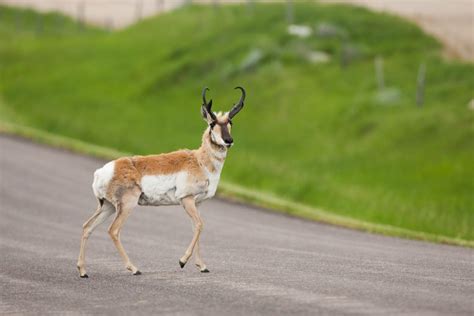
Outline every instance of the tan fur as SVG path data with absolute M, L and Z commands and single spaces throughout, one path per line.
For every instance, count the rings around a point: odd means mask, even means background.
M 218 124 L 214 127 L 214 131 L 218 134 L 221 134 L 222 130 L 221 126 Z
M 209 133 L 206 129 L 203 135 L 202 140 L 203 145 L 199 149 L 194 151 L 194 155 L 200 164 L 205 166 L 210 172 L 215 172 L 215 167 L 212 161 L 214 159 L 220 162 L 224 162 L 225 158 L 216 157 L 214 154 L 215 151 L 223 151 L 219 147 L 211 143 Z
M 113 205 L 121 201 L 123 195 L 128 191 L 135 188 L 140 188 L 140 183 L 141 175 L 134 166 L 132 159 L 128 157 L 123 157 L 115 160 L 115 170 L 114 175 L 111 181 L 107 191 L 107 198 Z
M 111 238 L 118 251 L 124 262 L 127 270 L 131 271 L 133 274 L 137 274 L 138 270 L 132 263 L 129 258 L 121 242 L 120 237 L 120 232 L 123 225 L 125 221 L 130 214 L 133 209 L 137 204 L 141 191 L 139 187 L 135 186 L 125 191 L 120 198 L 120 202 L 117 203 L 116 210 L 116 216 L 110 226 L 108 231 Z
M 187 170 L 191 174 L 199 173 L 200 167 L 192 151 L 188 150 L 181 150 L 173 152 L 159 155 L 141 156 L 136 156 L 132 157 L 132 160 L 136 169 L 141 175 L 160 174 L 168 174 L 175 173 L 181 170 Z
M 218 123 L 227 123 L 229 120 L 227 111 L 226 113 L 218 112 L 216 115 L 216 116 Z
M 185 170 L 191 175 L 198 176 L 202 174 L 202 169 L 203 164 L 210 172 L 215 172 L 215 167 L 211 160 L 212 155 L 212 151 L 223 151 L 223 149 L 211 143 L 208 131 L 205 131 L 203 135 L 203 143 L 208 143 L 211 148 L 211 150 L 206 146 L 202 146 L 197 150 L 179 150 L 174 152 L 156 155 L 126 157 L 120 158 L 115 161 L 115 170 L 114 177 L 111 182 L 108 197 L 115 198 L 114 194 L 120 190 L 116 189 L 121 186 L 132 187 L 139 184 L 142 176 L 161 174 L 163 175 L 175 173 L 179 171 Z M 212 157 L 219 161 L 224 161 L 225 158 Z M 220 125 L 215 127 L 220 133 Z

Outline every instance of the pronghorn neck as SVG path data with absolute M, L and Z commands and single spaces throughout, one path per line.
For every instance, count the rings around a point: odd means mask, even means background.
M 216 144 L 212 141 L 208 128 L 204 133 L 202 139 L 202 143 L 199 149 L 197 150 L 199 159 L 203 164 L 210 172 L 221 171 L 227 154 L 227 147 Z

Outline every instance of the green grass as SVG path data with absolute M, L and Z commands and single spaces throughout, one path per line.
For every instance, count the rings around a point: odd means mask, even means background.
M 328 210 L 333 216 L 425 234 L 474 241 L 474 123 L 474 113 L 466 105 L 474 96 L 473 65 L 443 60 L 440 56 L 440 45 L 413 25 L 398 18 L 351 7 L 350 6 L 296 5 L 295 14 L 298 23 L 312 26 L 325 22 L 337 25 L 347 33 L 347 42 L 360 51 L 359 57 L 346 68 L 340 66 L 341 45 L 339 39 L 314 37 L 298 40 L 286 33 L 284 5 L 257 5 L 252 12 L 240 6 L 206 7 L 189 7 L 142 22 L 127 29 L 113 33 L 91 28 L 80 29 L 71 21 L 58 15 L 45 15 L 40 29 L 38 15 L 30 11 L 0 7 L 0 93 L 4 101 L 0 106 L 0 115 L 2 120 L 99 145 L 139 154 L 155 153 L 198 146 L 204 125 L 200 117 L 200 91 L 203 85 L 209 85 L 216 110 L 226 110 L 239 98 L 233 87 L 241 84 L 249 90 L 246 106 L 235 120 L 233 134 L 236 144 L 229 155 L 222 177 L 228 188 L 235 184 L 249 192 L 265 192 L 281 201 L 291 201 L 309 207 L 305 212 L 318 209 Z M 377 91 L 372 61 L 376 55 L 384 56 L 386 84 L 401 91 L 399 98 L 391 105 L 379 104 L 374 97 Z M 427 64 L 427 87 L 424 107 L 415 107 L 415 82 L 420 61 Z M 316 48 L 332 55 L 332 61 L 326 64 L 310 64 L 300 56 Z M 255 47 L 262 52 L 262 59 L 250 69 L 240 66 Z

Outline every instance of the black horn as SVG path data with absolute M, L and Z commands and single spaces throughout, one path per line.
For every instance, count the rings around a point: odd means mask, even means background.
M 202 97 L 203 103 L 202 108 L 203 112 L 203 116 L 205 116 L 204 113 L 205 115 L 204 111 L 205 111 L 209 114 L 212 119 L 212 120 L 216 120 L 216 116 L 214 114 L 211 109 L 212 107 L 212 99 L 208 102 L 207 103 L 206 96 L 206 92 L 210 90 L 209 89 L 208 87 L 204 87 L 202 91 Z
M 241 90 L 241 96 L 239 102 L 233 106 L 229 113 L 229 118 L 231 119 L 243 108 L 246 95 L 245 89 L 239 86 L 238 86 L 234 89 L 238 89 Z
M 208 87 L 204 87 L 202 91 L 202 95 L 203 105 L 207 106 L 208 104 L 207 100 L 206 99 L 206 92 L 210 90 L 209 89 Z M 212 100 L 211 101 L 212 103 Z

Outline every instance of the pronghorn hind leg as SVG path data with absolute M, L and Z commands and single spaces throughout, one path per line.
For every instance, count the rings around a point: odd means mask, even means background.
M 195 264 L 202 273 L 206 273 L 211 272 L 207 269 L 206 265 L 202 259 L 200 252 L 200 241 L 198 238 L 195 248 Z
M 104 222 L 115 210 L 114 206 L 109 202 L 105 200 L 99 202 L 98 207 L 96 211 L 83 225 L 83 230 L 82 234 L 80 251 L 77 266 L 79 270 L 81 278 L 87 278 L 88 276 L 85 269 L 85 250 L 87 241 L 89 237 L 95 229 L 98 226 Z
M 126 220 L 135 206 L 137 205 L 139 197 L 141 193 L 140 189 L 135 187 L 129 191 L 123 194 L 119 201 L 116 205 L 117 214 L 115 218 L 109 228 L 108 232 L 125 264 L 126 268 L 130 271 L 135 275 L 140 275 L 141 273 L 132 263 L 129 258 L 121 242 L 120 237 L 120 232 Z
M 195 203 L 194 197 L 190 196 L 182 199 L 182 204 L 187 213 L 193 221 L 194 231 L 193 237 L 191 242 L 186 251 L 179 261 L 181 267 L 182 269 L 191 256 L 196 245 L 198 241 L 203 228 L 203 223 L 201 219 Z M 210 272 L 205 268 L 208 271 L 203 271 L 201 267 L 201 272 Z

